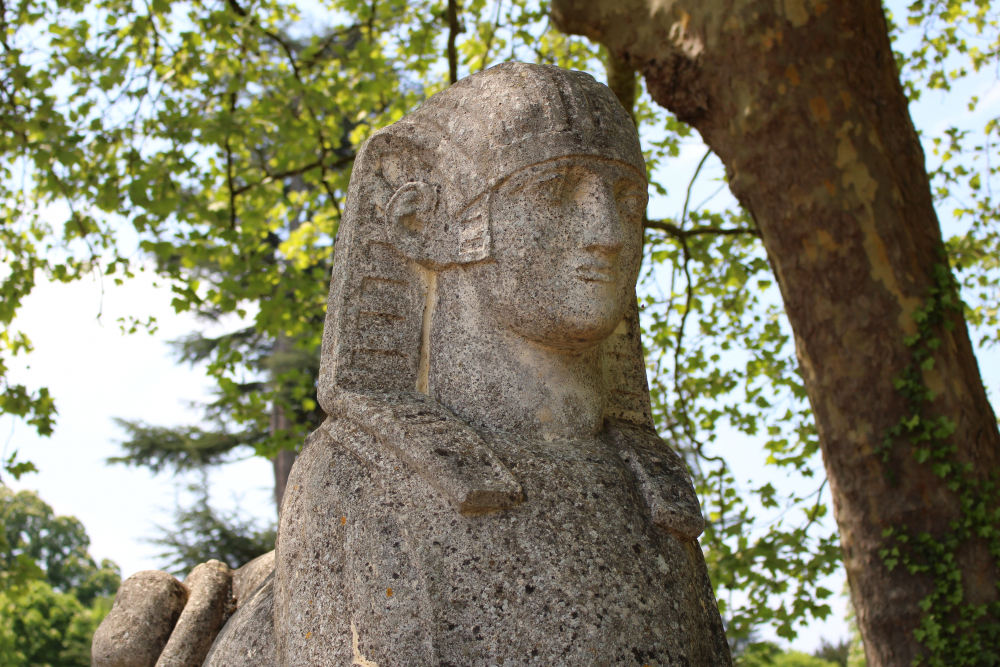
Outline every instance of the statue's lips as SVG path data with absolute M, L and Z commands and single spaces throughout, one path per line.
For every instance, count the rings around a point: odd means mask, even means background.
M 588 264 L 577 267 L 575 277 L 585 282 L 614 283 L 617 279 L 617 272 L 616 268 L 608 264 Z

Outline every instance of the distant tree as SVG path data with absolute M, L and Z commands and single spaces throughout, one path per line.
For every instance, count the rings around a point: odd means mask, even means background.
M 732 654 L 734 667 L 760 667 L 773 665 L 774 658 L 782 653 L 781 649 L 773 642 L 759 640 L 759 632 L 753 631 L 748 635 L 735 638 L 729 637 L 730 648 Z
M 851 645 L 849 640 L 842 639 L 836 644 L 831 644 L 824 637 L 819 648 L 814 652 L 813 656 L 830 662 L 835 663 L 841 667 L 847 667 L 848 659 Z
M 57 516 L 50 507 L 33 492 L 24 490 L 15 494 L 7 487 L 0 484 L 0 528 L 3 538 L 0 553 L 0 572 L 9 573 L 21 571 L 30 573 L 24 578 L 44 580 L 54 591 L 73 596 L 84 605 L 89 605 L 98 597 L 114 595 L 120 583 L 119 567 L 107 558 L 98 565 L 88 552 L 90 541 L 81 522 L 72 516 Z
M 173 517 L 175 528 L 158 527 L 162 535 L 147 541 L 165 549 L 158 556 L 167 562 L 166 570 L 182 577 L 197 565 L 213 559 L 226 563 L 230 568 L 237 568 L 274 549 L 276 533 L 274 524 L 261 528 L 253 520 L 245 518 L 237 512 L 221 512 L 210 504 L 210 499 L 207 478 L 203 473 L 199 482 L 188 486 L 188 490 L 195 495 L 195 502 L 188 507 L 177 506 Z
M 14 492 L 0 484 L 0 667 L 85 667 L 90 665 L 90 646 L 94 630 L 110 609 L 113 596 L 120 583 L 118 568 L 113 562 L 104 559 L 99 566 L 87 551 L 89 539 L 81 523 L 75 517 L 54 515 L 53 509 L 31 491 Z
M 307 432 L 317 427 L 326 416 L 318 406 L 315 387 L 319 369 L 319 350 L 303 349 L 281 336 L 274 338 L 259 333 L 252 326 L 216 337 L 209 337 L 197 331 L 171 343 L 178 362 L 194 364 L 209 362 L 217 355 L 238 354 L 245 369 L 262 378 L 241 382 L 225 382 L 216 392 L 216 399 L 204 405 L 202 424 L 168 427 L 121 419 L 114 420 L 127 434 L 121 444 L 123 455 L 109 458 L 107 462 L 147 468 L 155 474 L 167 471 L 186 472 L 229 463 L 242 456 L 260 454 L 270 458 L 274 467 L 274 500 L 279 508 L 296 447 Z M 237 420 L 232 415 L 247 412 L 245 404 L 258 404 L 261 393 L 269 393 L 272 403 L 269 409 L 259 410 L 250 418 Z M 203 320 L 213 321 L 217 315 L 206 308 L 200 315 Z M 321 311 L 315 317 L 322 319 Z
M 838 663 L 796 651 L 788 651 L 775 656 L 773 663 L 774 667 L 837 667 Z

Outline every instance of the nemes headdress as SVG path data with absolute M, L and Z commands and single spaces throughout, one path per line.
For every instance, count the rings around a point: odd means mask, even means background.
M 420 422 L 419 418 L 401 413 L 447 410 L 416 391 L 424 336 L 431 329 L 423 323 L 429 273 L 490 258 L 489 196 L 504 180 L 525 167 L 568 156 L 590 156 L 628 164 L 644 177 L 645 167 L 635 126 L 612 92 L 587 74 L 554 67 L 511 62 L 471 75 L 427 100 L 418 110 L 374 134 L 363 146 L 356 159 L 338 239 L 324 334 L 318 392 L 322 407 L 331 416 L 347 416 L 384 440 L 414 440 L 414 429 L 393 436 L 393 424 Z M 652 424 L 635 298 L 624 322 L 604 344 L 606 383 L 613 398 L 605 416 L 647 428 Z M 482 479 L 453 481 L 456 488 L 441 490 L 467 512 L 511 505 L 520 497 L 520 487 L 489 452 L 477 454 L 482 460 Z M 417 449 L 399 454 L 417 468 L 439 465 Z M 429 471 L 430 478 L 468 477 L 476 467 L 464 471 Z M 407 216 L 411 206 L 420 206 L 420 215 Z

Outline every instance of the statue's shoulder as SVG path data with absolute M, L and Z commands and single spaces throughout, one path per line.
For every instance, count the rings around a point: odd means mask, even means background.
M 619 455 L 632 471 L 641 490 L 654 523 L 685 541 L 696 539 L 704 530 L 705 523 L 690 475 L 683 459 L 664 442 L 653 429 L 621 420 L 608 420 L 605 425 L 605 432 L 616 445 Z
M 387 455 L 401 461 L 441 493 L 463 514 L 477 514 L 514 507 L 524 500 L 524 494 L 518 481 L 475 430 L 440 403 L 417 392 L 369 393 L 341 391 L 336 399 L 337 414 L 329 418 L 312 437 L 340 445 L 366 463 L 376 464 Z

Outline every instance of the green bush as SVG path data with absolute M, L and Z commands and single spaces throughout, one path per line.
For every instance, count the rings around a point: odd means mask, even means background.
M 73 595 L 56 591 L 46 581 L 34 580 L 17 590 L 0 593 L 0 667 L 90 667 L 90 647 L 94 631 L 111 607 L 111 598 L 97 598 L 88 609 Z
M 771 642 L 756 642 L 745 647 L 739 655 L 735 657 L 734 662 L 735 667 L 841 667 L 838 663 L 796 651 L 784 651 Z

